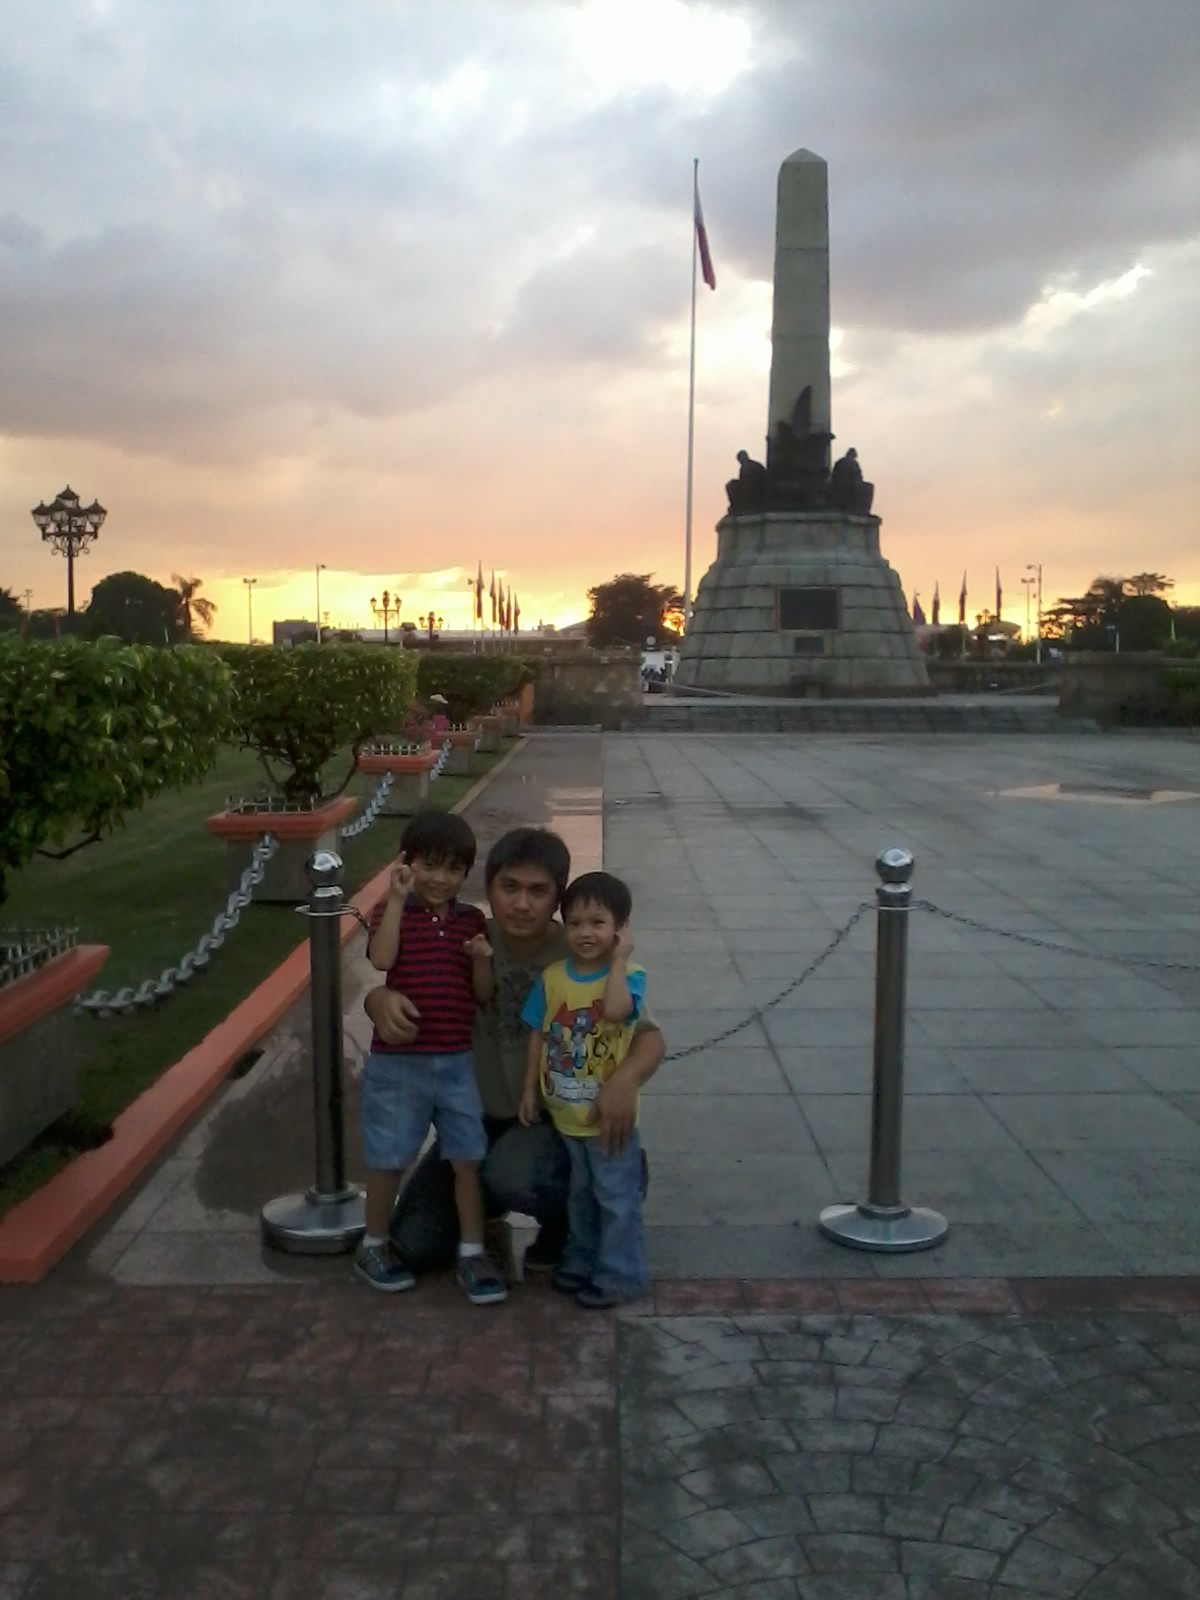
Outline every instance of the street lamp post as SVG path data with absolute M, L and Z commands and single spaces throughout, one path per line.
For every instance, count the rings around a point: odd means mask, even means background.
M 244 577 L 242 581 L 246 587 L 248 602 L 248 638 L 251 646 L 254 642 L 252 599 L 253 589 L 258 581 L 256 577 Z
M 1031 591 L 1036 582 L 1035 578 L 1027 575 L 1020 579 L 1026 594 L 1026 603 L 1025 644 L 1029 642 L 1031 608 Z
M 327 568 L 325 563 L 318 563 L 315 570 L 316 580 L 316 641 L 319 645 L 322 641 L 321 604 L 320 581 L 320 573 Z
M 88 507 L 80 506 L 80 497 L 68 486 L 48 505 L 42 502 L 30 512 L 44 540 L 50 542 L 56 553 L 66 556 L 68 575 L 68 622 L 75 616 L 74 565 L 76 557 L 86 554 L 89 546 L 97 537 L 108 512 L 96 500 Z
M 383 641 L 385 645 L 389 642 L 388 627 L 390 619 L 399 617 L 402 601 L 399 595 L 391 596 L 386 588 L 379 599 L 371 596 L 370 603 L 373 614 L 377 621 L 382 619 L 384 637 Z
M 1036 661 L 1040 666 L 1042 657 L 1042 563 L 1027 563 L 1026 573 L 1036 574 L 1036 596 L 1037 614 L 1036 649 Z
M 439 634 L 444 625 L 444 618 L 440 615 L 435 615 L 432 608 L 425 620 L 428 630 L 429 637 L 431 641 Z

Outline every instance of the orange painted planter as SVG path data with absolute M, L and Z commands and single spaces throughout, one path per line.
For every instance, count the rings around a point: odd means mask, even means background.
M 109 946 L 86 945 L 67 950 L 35 971 L 0 990 L 0 1046 L 41 1020 L 91 986 L 108 958 Z
M 519 718 L 522 725 L 530 725 L 534 719 L 535 695 L 535 685 L 532 681 L 522 685 L 518 691 L 517 702 Z
M 430 771 L 436 766 L 440 752 L 429 750 L 408 754 L 360 753 L 357 763 L 358 769 L 366 775 L 379 776 L 389 773 L 399 776 L 419 774 Z
M 209 817 L 206 825 L 216 837 L 233 843 L 254 842 L 263 834 L 270 833 L 281 841 L 303 841 L 318 838 L 329 829 L 338 827 L 350 818 L 357 806 L 357 800 L 351 796 L 340 796 L 308 811 L 269 811 L 243 812 L 226 810 Z

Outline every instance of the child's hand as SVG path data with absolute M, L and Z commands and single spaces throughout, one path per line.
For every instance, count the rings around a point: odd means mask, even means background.
M 635 947 L 634 935 L 630 925 L 626 924 L 618 931 L 613 955 L 614 963 L 627 962 L 632 957 Z
M 491 960 L 494 954 L 493 949 L 485 933 L 481 932 L 465 943 L 464 948 L 469 957 L 474 961 Z
M 522 1097 L 518 1115 L 520 1124 L 527 1127 L 537 1122 L 539 1114 L 538 1101 L 538 1092 L 536 1084 L 524 1090 Z
M 405 902 L 413 887 L 414 877 L 412 869 L 407 862 L 405 854 L 401 852 L 392 867 L 389 884 L 389 897 Z

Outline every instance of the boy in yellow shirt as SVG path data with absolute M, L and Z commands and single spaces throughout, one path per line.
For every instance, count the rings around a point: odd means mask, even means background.
M 604 1154 L 593 1104 L 600 1088 L 625 1057 L 645 998 L 645 970 L 632 961 L 634 942 L 629 925 L 633 902 L 627 885 L 609 873 L 593 872 L 575 879 L 564 892 L 560 908 L 570 956 L 547 967 L 528 997 L 521 1018 L 531 1029 L 520 1121 L 527 1126 L 537 1120 L 539 1092 L 569 1152 L 571 1167 L 566 1248 L 553 1282 L 587 1308 L 604 1309 L 644 1295 L 649 1289 L 641 1209 L 643 1169 L 640 1139 L 636 1131 L 620 1153 Z

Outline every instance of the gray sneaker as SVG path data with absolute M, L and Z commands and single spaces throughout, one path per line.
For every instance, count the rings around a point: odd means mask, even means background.
M 497 1304 L 507 1299 L 508 1291 L 503 1278 L 487 1254 L 458 1258 L 457 1279 L 473 1305 Z
M 360 1244 L 354 1257 L 354 1269 L 357 1275 L 378 1291 L 392 1293 L 404 1292 L 415 1288 L 416 1280 L 414 1275 L 401 1259 L 389 1239 L 378 1245 Z

